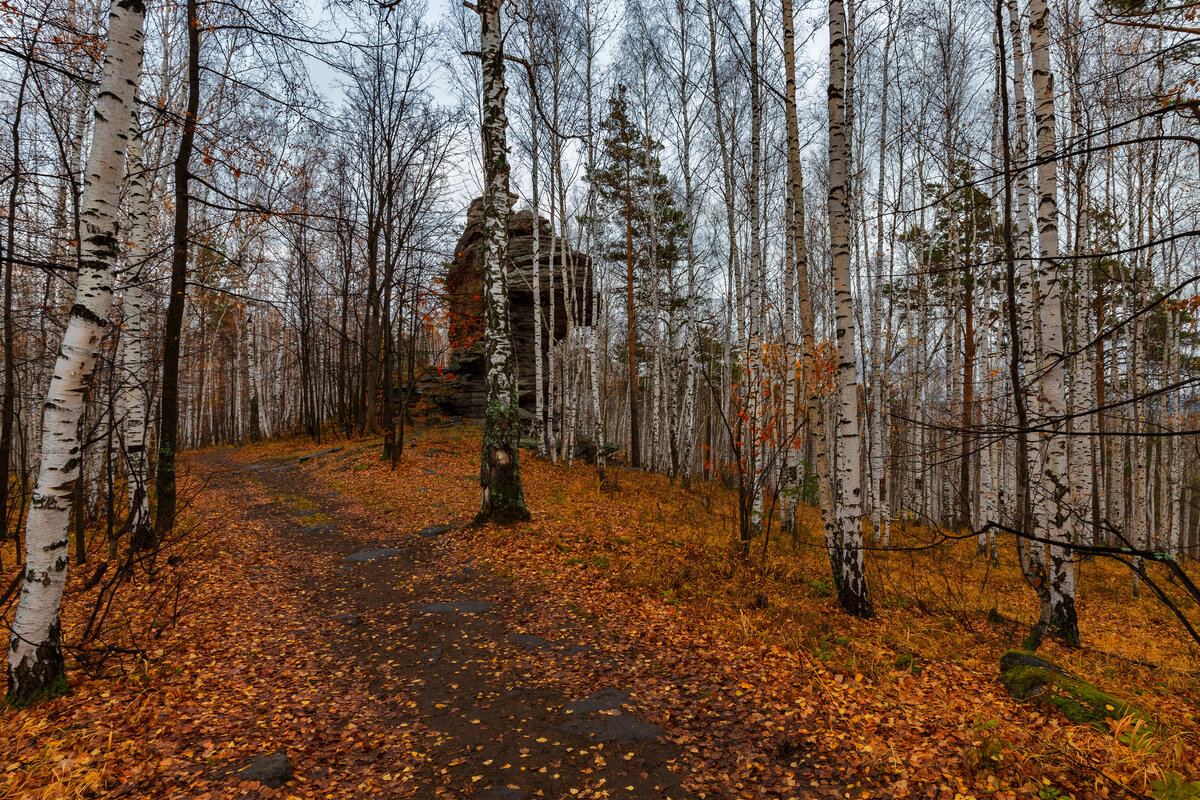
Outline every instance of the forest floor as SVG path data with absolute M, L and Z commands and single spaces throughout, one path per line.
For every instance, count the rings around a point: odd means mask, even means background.
M 896 529 L 892 541 L 910 549 L 870 555 L 878 616 L 864 623 L 837 612 L 812 510 L 798 541 L 759 539 L 747 564 L 730 547 L 735 526 L 731 493 L 712 484 L 683 489 L 658 476 L 613 469 L 613 484 L 602 488 L 588 465 L 556 466 L 524 453 L 522 467 L 533 522 L 505 528 L 469 528 L 478 500 L 479 431 L 468 425 L 420 429 L 394 471 L 378 460 L 379 440 L 337 441 L 328 449 L 300 439 L 188 454 L 189 535 L 153 577 L 108 600 L 113 641 L 136 636 L 143 654 L 89 676 L 74 668 L 70 695 L 0 715 L 0 796 L 175 798 L 590 798 L 1149 797 L 1172 775 L 1196 780 L 1200 654 L 1155 600 L 1131 598 L 1127 576 L 1103 561 L 1082 564 L 1079 607 L 1085 647 L 1071 652 L 1049 642 L 1040 652 L 1146 711 L 1159 726 L 1123 718 L 1098 727 L 1072 724 L 1044 705 L 1014 703 L 998 679 L 997 657 L 1024 637 L 1021 625 L 990 621 L 988 611 L 1028 622 L 1036 611 L 1006 542 L 999 567 L 977 557 L 971 541 L 925 549 L 922 529 Z M 283 751 L 294 774 L 278 789 L 236 775 L 247 759 Z M 87 622 L 86 567 L 75 570 L 67 601 L 66 636 Z

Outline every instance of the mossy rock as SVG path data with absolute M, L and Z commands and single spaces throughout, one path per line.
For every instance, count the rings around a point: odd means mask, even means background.
M 1040 703 L 1054 707 L 1068 719 L 1079 724 L 1104 725 L 1107 720 L 1133 716 L 1145 718 L 1139 709 L 1071 675 L 1053 663 L 1024 650 L 1013 649 L 1005 652 L 1000 659 L 1000 677 L 1014 699 L 1022 701 L 1036 699 Z

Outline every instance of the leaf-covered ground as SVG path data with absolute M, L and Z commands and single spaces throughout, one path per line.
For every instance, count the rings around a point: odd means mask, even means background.
M 686 491 L 659 476 L 613 470 L 615 486 L 601 488 L 588 465 L 555 466 L 524 454 L 522 466 L 533 522 L 504 529 L 467 529 L 478 502 L 478 430 L 465 426 L 422 430 L 394 471 L 378 461 L 379 441 L 364 440 L 298 465 L 297 458 L 322 448 L 301 440 L 189 455 L 191 485 L 203 485 L 190 510 L 205 547 L 154 580 L 176 580 L 184 612 L 120 678 L 73 675 L 71 695 L 0 716 L 0 793 L 22 797 L 410 797 L 1114 797 L 1148 795 L 1167 773 L 1196 780 L 1196 653 L 1154 600 L 1131 598 L 1127 577 L 1101 561 L 1081 564 L 1080 612 L 1085 648 L 1071 653 L 1048 643 L 1042 652 L 1155 717 L 1158 727 L 1119 719 L 1102 730 L 1070 724 L 1050 708 L 1013 702 L 997 679 L 997 657 L 1025 635 L 1018 624 L 989 621 L 987 611 L 1027 623 L 1035 611 L 1005 542 L 999 568 L 975 557 L 973 542 L 870 556 L 879 616 L 865 623 L 837 612 L 811 510 L 799 541 L 757 540 L 749 565 L 732 555 L 733 511 L 728 492 L 705 484 Z M 291 756 L 296 777 L 279 790 L 229 778 L 229 771 L 247 757 L 283 749 Z M 67 633 L 81 623 L 83 569 L 72 580 Z M 592 711 L 570 703 L 601 690 L 617 692 L 611 707 Z M 136 595 L 122 596 L 120 611 L 134 623 L 162 610 L 139 608 Z M 392 548 L 390 557 L 360 563 L 341 560 L 364 548 Z M 895 530 L 893 542 L 920 546 L 928 531 Z M 428 611 L 464 601 L 492 604 L 477 611 Z M 663 734 L 651 742 L 633 735 L 657 728 Z

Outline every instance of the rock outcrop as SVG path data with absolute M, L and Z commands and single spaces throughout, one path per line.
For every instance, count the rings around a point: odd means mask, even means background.
M 483 198 L 476 198 L 470 205 L 465 229 L 455 249 L 455 257 L 447 276 L 450 346 L 447 376 L 436 386 L 425 389 L 424 396 L 438 405 L 443 412 L 468 417 L 483 417 L 486 407 L 483 314 Z M 564 340 L 568 331 L 568 305 L 576 327 L 592 325 L 594 287 L 590 259 L 552 236 L 548 221 L 539 218 L 539 253 L 543 322 L 542 355 L 544 366 L 552 343 Z M 508 227 L 509 287 L 510 318 L 521 407 L 530 412 L 535 406 L 534 390 L 535 358 L 534 350 L 533 215 L 528 209 L 510 214 Z M 564 263 L 566 275 L 564 292 Z

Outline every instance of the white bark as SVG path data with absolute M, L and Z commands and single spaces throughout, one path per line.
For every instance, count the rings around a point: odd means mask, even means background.
M 748 285 L 749 303 L 747 352 L 743 394 L 749 428 L 743 436 L 744 459 L 748 469 L 748 487 L 751 494 L 749 528 L 743 535 L 756 533 L 763 523 L 763 466 L 766 459 L 767 444 L 764 429 L 766 421 L 764 394 L 765 375 L 763 366 L 765 342 L 763 332 L 764 303 L 760 200 L 761 190 L 761 160 L 762 106 L 758 56 L 758 8 L 752 2 L 750 15 L 751 154 L 749 193 L 749 263 Z M 743 540 L 743 548 L 748 547 L 748 540 Z
M 888 422 L 885 407 L 884 386 L 887 380 L 882 319 L 883 315 L 884 255 L 884 200 L 889 78 L 888 73 L 890 48 L 892 43 L 893 15 L 901 11 L 888 2 L 882 64 L 883 74 L 879 132 L 876 228 L 876 243 L 874 276 L 871 287 L 871 339 L 870 348 L 871 370 L 871 388 L 869 429 L 870 437 L 870 481 L 869 496 L 874 540 L 879 543 L 887 539 L 885 528 L 889 523 L 888 515 L 884 507 L 887 495 L 886 455 Z
M 1173 436 L 1168 439 L 1169 454 L 1168 479 L 1165 487 L 1166 501 L 1168 505 L 1168 519 L 1169 531 L 1168 552 L 1176 556 L 1182 556 L 1186 538 L 1182 534 L 1182 509 L 1184 501 L 1183 465 L 1184 457 L 1177 437 Z M 1177 385 L 1182 376 L 1180 365 L 1180 321 L 1177 312 L 1172 312 L 1168 318 L 1168 351 L 1170 367 L 1168 371 L 1168 379 Z M 1183 429 L 1183 419 L 1181 389 L 1173 388 L 1168 395 L 1168 412 L 1171 430 L 1177 431 Z
M 691 98 L 696 88 L 691 75 L 693 68 L 690 61 L 692 31 L 689 12 L 683 10 L 678 19 L 678 34 L 679 54 L 677 79 L 680 89 L 678 106 L 681 146 L 680 161 L 684 190 L 686 289 L 687 294 L 685 304 L 682 396 L 676 401 L 679 408 L 673 446 L 678 454 L 678 466 L 683 484 L 687 485 L 690 478 L 696 437 L 695 422 L 695 404 L 696 374 L 698 365 L 697 296 L 695 230 L 698 220 L 697 205 L 691 159 L 694 120 L 692 115 Z
M 73 491 L 80 474 L 79 425 L 98 350 L 112 302 L 112 285 L 118 257 L 117 209 L 123 177 L 130 115 L 141 65 L 144 7 L 140 0 L 114 0 L 109 13 L 108 42 L 96 105 L 92 144 L 84 175 L 81 254 L 75 298 L 43 407 L 41 464 L 26 526 L 25 569 L 11 635 L 8 664 L 9 694 L 22 701 L 41 691 L 60 691 L 64 678 L 60 638 L 59 613 L 68 564 L 68 531 Z
M 843 0 L 831 0 L 829 7 L 830 75 L 828 98 L 829 128 L 829 227 L 834 285 L 838 373 L 837 450 L 835 491 L 841 563 L 840 599 L 844 608 L 857 616 L 870 616 L 873 612 L 867 590 L 862 547 L 862 506 L 859 421 L 854 308 L 851 285 L 847 203 L 848 151 L 845 125 L 846 9 Z
M 1090 345 L 1090 302 L 1092 294 L 1091 263 L 1083 259 L 1075 259 L 1076 284 L 1073 327 L 1076 338 L 1075 366 L 1072 371 L 1071 406 L 1074 428 L 1080 432 L 1098 429 L 1097 417 L 1092 411 L 1096 406 L 1094 350 Z M 1071 443 L 1072 500 L 1077 520 L 1074 541 L 1091 544 L 1092 532 L 1088 523 L 1092 518 L 1095 465 L 1095 439 L 1091 436 L 1072 436 Z M 1080 211 L 1084 218 L 1079 225 L 1082 241 L 1076 244 L 1076 253 L 1087 252 L 1087 209 Z
M 1040 372 L 1037 355 L 1041 350 L 1039 315 L 1040 309 L 1036 267 L 1032 257 L 1029 234 L 1030 228 L 1028 164 L 1028 111 L 1025 90 L 1026 69 L 1023 44 L 1024 37 L 1015 0 L 1008 0 L 1010 31 L 1012 38 L 1014 126 L 1013 161 L 1016 172 L 1016 192 L 1015 247 L 1017 256 L 1021 310 L 1020 323 L 1020 343 L 1025 382 Z M 1029 541 L 1023 548 L 1028 557 L 1030 574 L 1039 582 L 1045 579 L 1045 545 Z M 1029 436 L 1028 452 L 1017 456 L 1028 459 L 1030 480 L 1041 473 L 1040 449 L 1037 437 Z M 1033 531 L 1042 530 L 1039 521 L 1042 511 L 1036 500 L 1035 487 L 1027 487 L 1030 497 L 1030 523 Z M 1035 393 L 1026 392 L 1025 398 L 1030 420 L 1037 419 L 1039 400 Z
M 740 273 L 739 256 L 736 228 L 737 224 L 737 214 L 734 201 L 734 175 L 721 98 L 717 44 L 717 24 L 712 0 L 705 0 L 709 31 L 709 76 L 711 80 L 711 97 L 721 161 L 722 193 L 724 202 L 728 252 L 726 287 L 725 330 L 722 363 L 726 374 L 730 374 L 732 366 L 731 342 L 734 338 L 733 329 L 737 322 L 737 341 L 741 340 L 740 312 L 734 312 L 740 298 L 738 287 L 738 277 Z M 726 420 L 733 420 L 732 396 L 729 380 L 721 381 L 723 415 Z
M 533 293 L 534 367 L 535 416 L 533 424 L 533 434 L 539 454 L 545 458 L 548 448 L 545 421 L 544 396 L 543 327 L 541 280 L 539 156 L 537 105 L 539 101 L 536 85 L 535 74 L 531 65 L 528 72 L 528 86 L 530 97 L 530 121 L 532 212 L 533 219 L 532 242 L 532 289 Z M 530 2 L 527 36 L 529 52 L 534 51 L 533 8 Z
M 487 405 L 481 463 L 481 507 L 478 517 L 479 522 L 493 521 L 501 523 L 528 519 L 520 478 L 517 444 L 519 420 L 513 349 L 509 319 L 507 246 L 509 211 L 509 169 L 507 147 L 506 87 L 504 78 L 503 33 L 500 21 L 500 0 L 483 0 L 477 6 L 481 24 L 481 55 L 483 78 L 482 150 L 485 170 L 483 287 L 486 348 L 485 354 Z
M 122 449 L 124 456 L 129 499 L 131 536 L 136 541 L 149 532 L 151 521 L 147 492 L 147 463 L 145 452 L 148 366 L 146 340 L 148 329 L 147 311 L 148 301 L 144 286 L 148 270 L 149 211 L 146 174 L 142 159 L 142 135 L 135 111 L 131 116 L 127 163 L 129 216 L 130 224 L 126 261 L 128 268 L 123 294 L 124 323 L 120 341 L 120 393 L 118 402 Z
M 557 464 L 559 457 L 559 434 L 561 430 L 561 423 L 557 418 L 557 405 L 556 400 L 560 387 L 560 376 L 556 366 L 559 351 L 552 339 L 547 349 L 546 392 L 548 402 L 544 406 L 544 413 L 546 417 L 543 422 L 548 451 L 553 463 Z M 551 200 L 548 204 L 549 210 L 550 248 L 547 262 L 548 282 L 552 290 L 548 313 L 548 330 L 552 333 L 558 329 L 556 320 L 557 302 L 553 299 L 554 269 L 556 258 L 562 257 L 558 252 L 558 246 L 563 240 L 555 233 L 556 215 L 556 207 L 551 193 Z M 555 165 L 552 160 L 549 179 L 553 190 Z
M 1046 0 L 1031 0 L 1029 24 L 1035 98 L 1036 137 L 1038 160 L 1038 234 L 1041 259 L 1040 275 L 1043 357 L 1039 385 L 1039 411 L 1052 430 L 1039 436 L 1044 457 L 1043 472 L 1036 477 L 1044 483 L 1042 489 L 1048 499 L 1041 536 L 1062 544 L 1050 546 L 1050 628 L 1071 643 L 1079 642 L 1075 609 L 1075 567 L 1069 550 L 1071 507 L 1065 414 L 1066 410 L 1061 279 L 1059 257 L 1054 92 L 1053 75 L 1051 71 Z

